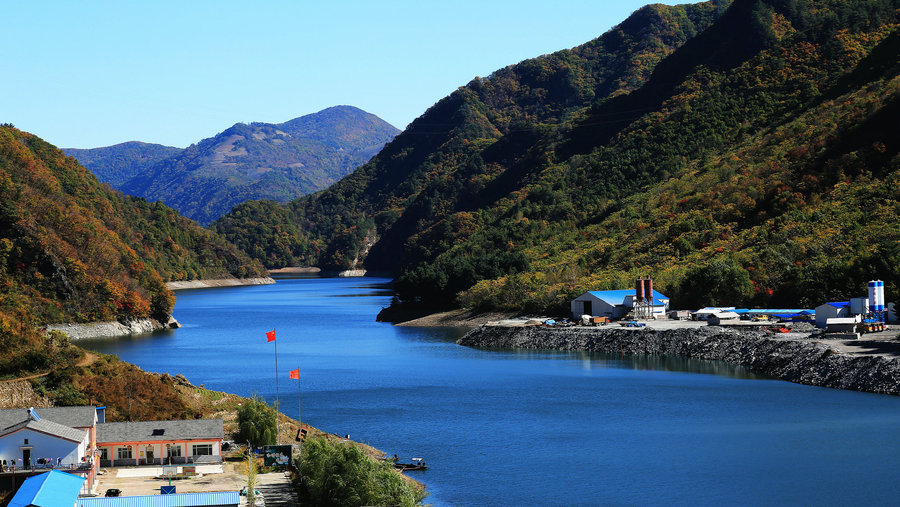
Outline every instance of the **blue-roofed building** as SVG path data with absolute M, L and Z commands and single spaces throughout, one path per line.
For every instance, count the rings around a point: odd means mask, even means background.
M 822 328 L 826 328 L 827 320 L 833 318 L 843 318 L 850 317 L 851 315 L 849 302 L 829 302 L 815 308 L 815 322 L 817 327 Z
M 85 478 L 81 476 L 55 470 L 27 478 L 9 502 L 9 507 L 74 507 Z
M 571 302 L 571 310 L 573 318 L 578 318 L 583 315 L 607 317 L 611 319 L 620 319 L 635 307 L 636 289 L 624 289 L 622 290 L 590 291 L 583 294 Z M 669 298 L 663 294 L 654 290 L 652 299 L 650 303 L 650 314 L 656 317 L 663 317 L 669 308 Z
M 77 507 L 237 507 L 240 503 L 240 496 L 238 491 L 224 492 L 187 493 L 175 494 L 134 496 L 81 498 L 77 500 Z

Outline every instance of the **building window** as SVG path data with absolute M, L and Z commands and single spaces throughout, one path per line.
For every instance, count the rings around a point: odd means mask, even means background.
M 132 451 L 130 447 L 121 447 L 117 449 L 117 458 L 120 459 L 132 459 Z
M 212 444 L 196 444 L 198 445 L 193 445 L 192 450 L 192 455 L 197 456 L 208 455 L 212 455 Z
M 100 459 L 103 460 L 108 460 L 108 449 L 106 448 L 100 448 Z
M 176 446 L 172 446 L 167 449 L 169 458 L 170 457 L 180 457 L 182 456 L 182 452 L 181 447 L 180 445 L 174 445 Z
M 28 445 L 29 443 L 29 439 L 25 438 L 24 441 L 24 445 Z

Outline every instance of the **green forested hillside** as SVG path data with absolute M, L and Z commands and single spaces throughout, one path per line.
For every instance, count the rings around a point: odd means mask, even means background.
M 523 62 L 471 83 L 435 105 L 366 165 L 331 189 L 283 208 L 268 202 L 248 203 L 214 225 L 230 237 L 252 238 L 248 252 L 271 265 L 302 263 L 348 268 L 355 262 L 396 272 L 400 298 L 441 305 L 460 304 L 482 309 L 561 310 L 572 295 L 587 289 L 628 287 L 636 275 L 652 275 L 677 307 L 714 303 L 804 306 L 864 293 L 866 280 L 884 278 L 889 295 L 900 292 L 900 240 L 898 178 L 898 0 L 740 0 L 678 7 L 648 6 L 600 38 L 579 48 Z
M 356 267 L 365 259 L 368 269 L 397 271 L 415 262 L 431 260 L 441 248 L 410 238 L 437 225 L 444 227 L 468 218 L 446 219 L 459 210 L 476 210 L 521 187 L 525 172 L 505 170 L 513 160 L 525 156 L 531 147 L 593 102 L 633 91 L 647 79 L 655 64 L 711 24 L 730 2 L 716 1 L 686 6 L 651 5 L 640 10 L 605 35 L 578 48 L 543 56 L 501 69 L 486 78 L 478 78 L 435 104 L 383 149 L 374 159 L 322 193 L 290 202 L 286 208 L 267 201 L 243 203 L 213 225 L 216 230 L 272 268 L 288 265 L 318 265 L 332 270 Z M 370 254 L 366 249 L 375 237 L 379 238 Z
M 133 141 L 106 147 L 87 149 L 63 148 L 64 153 L 75 158 L 92 172 L 101 181 L 107 183 L 116 188 L 133 178 L 145 172 L 151 167 L 163 160 L 167 159 L 180 153 L 183 149 L 167 146 Z

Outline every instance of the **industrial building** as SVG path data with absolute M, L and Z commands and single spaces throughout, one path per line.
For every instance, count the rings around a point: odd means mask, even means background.
M 636 280 L 636 289 L 589 291 L 574 299 L 571 303 L 571 312 L 574 319 L 578 319 L 583 315 L 605 317 L 612 319 L 620 319 L 630 312 L 636 318 L 664 318 L 668 309 L 670 300 L 667 296 L 654 290 L 651 278 Z
M 850 316 L 850 302 L 829 302 L 815 308 L 815 325 L 820 328 L 825 328 L 828 319 L 845 318 Z
M 852 319 L 857 322 L 864 324 L 876 323 L 882 326 L 889 314 L 890 308 L 885 305 L 884 282 L 879 280 L 868 282 L 868 297 L 860 297 L 852 298 L 848 301 L 828 302 L 815 308 L 815 322 L 817 327 L 822 328 L 830 327 L 831 324 L 838 325 L 838 321 L 833 319 Z M 851 321 L 841 320 L 841 324 L 844 325 Z

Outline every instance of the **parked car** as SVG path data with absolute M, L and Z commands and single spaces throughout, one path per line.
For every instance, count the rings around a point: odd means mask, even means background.
M 117 488 L 109 488 L 111 489 L 107 489 L 105 493 L 105 497 L 117 497 L 121 496 L 121 490 Z

